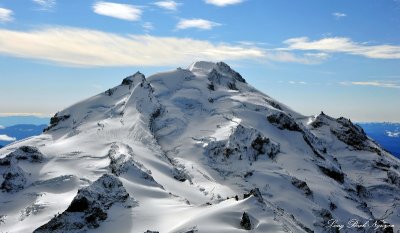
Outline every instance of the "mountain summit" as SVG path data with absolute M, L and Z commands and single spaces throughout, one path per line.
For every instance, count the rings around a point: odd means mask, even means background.
M 146 77 L 139 72 L 124 79 L 121 84 L 104 92 L 75 104 L 55 114 L 42 135 L 14 143 L 0 150 L 0 229 L 5 232 L 152 232 L 170 233 L 205 232 L 225 233 L 250 231 L 258 232 L 397 232 L 400 227 L 400 162 L 367 136 L 361 128 L 345 118 L 336 119 L 322 113 L 315 117 L 304 116 L 252 87 L 240 74 L 224 63 L 195 62 L 186 69 L 178 69 Z

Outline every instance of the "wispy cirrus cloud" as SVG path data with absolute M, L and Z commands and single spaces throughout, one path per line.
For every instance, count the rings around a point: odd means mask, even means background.
M 98 1 L 100 2 L 96 2 L 93 6 L 93 11 L 98 14 L 119 19 L 130 21 L 136 21 L 140 19 L 142 14 L 142 10 L 138 7 L 133 5 L 116 3 L 110 2 Z
M 123 35 L 79 28 L 53 26 L 29 31 L 18 31 L 6 29 L 0 29 L 0 54 L 17 57 L 47 61 L 66 66 L 99 67 L 134 66 L 152 66 L 185 64 L 189 61 L 200 60 L 210 60 L 214 61 L 225 60 L 253 60 L 261 62 L 283 62 L 287 63 L 318 64 L 328 59 L 330 55 L 324 52 L 293 52 L 289 50 L 262 48 L 260 44 L 248 43 L 227 43 L 187 38 L 151 36 L 147 35 Z M 145 30 L 152 30 L 152 24 L 143 25 Z
M 349 38 L 341 37 L 335 37 L 325 38 L 318 40 L 311 41 L 308 37 L 300 37 L 298 38 L 292 38 L 285 41 L 284 42 L 288 47 L 279 50 L 284 50 L 288 51 L 292 50 L 311 51 L 317 51 L 325 53 L 344 53 L 348 54 L 357 55 L 369 58 L 382 59 L 400 59 L 400 45 L 370 45 L 366 43 L 358 43 L 353 41 Z
M 265 56 L 266 59 L 270 61 L 284 62 L 295 63 L 307 64 L 309 65 L 318 64 L 324 61 L 329 58 L 329 55 L 324 53 L 308 53 L 297 55 L 293 53 L 283 51 L 269 50 L 268 51 Z
M 0 23 L 4 23 L 8 22 L 13 21 L 13 11 L 9 9 L 4 8 L 0 8 Z
M 142 27 L 146 33 L 154 29 L 154 25 L 150 22 L 146 22 L 142 24 Z
M 209 4 L 215 5 L 221 7 L 222 7 L 230 5 L 238 4 L 244 1 L 242 0 L 205 0 L 206 3 Z
M 209 30 L 217 26 L 220 26 L 221 24 L 211 21 L 203 19 L 181 19 L 178 23 L 176 27 L 178 29 L 184 29 L 195 28 L 205 30 Z
M 45 11 L 53 9 L 56 3 L 56 0 L 31 0 L 35 3 L 40 6 L 40 10 L 45 10 Z
M 333 15 L 331 16 L 333 16 L 337 19 L 339 19 L 348 16 L 344 13 L 340 12 L 335 12 L 331 14 Z
M 11 137 L 7 135 L 3 134 L 0 134 L 0 141 L 5 141 L 9 142 L 16 141 L 16 138 L 15 137 Z
M 189 61 L 200 60 L 211 60 L 215 61 L 222 60 L 256 59 L 262 59 L 266 57 L 266 53 L 263 49 L 255 47 L 247 47 L 222 43 L 215 43 L 205 40 L 200 40 L 188 38 L 164 37 L 145 35 L 122 35 L 78 28 L 52 27 L 36 30 L 23 32 L 4 29 L 0 29 L 0 53 L 12 56 L 25 58 L 38 59 L 52 62 L 63 65 L 72 66 L 137 66 L 152 66 L 185 64 Z
M 343 85 L 348 85 L 367 86 L 379 87 L 386 88 L 393 88 L 400 89 L 400 82 L 394 81 L 381 81 L 375 80 L 377 81 L 358 81 L 344 82 L 339 83 Z
M 158 1 L 153 4 L 161 8 L 172 11 L 176 11 L 178 7 L 180 4 L 174 1 L 170 0 L 165 0 L 167 1 Z
M 294 85 L 298 84 L 305 85 L 308 83 L 304 81 L 290 81 L 287 83 Z

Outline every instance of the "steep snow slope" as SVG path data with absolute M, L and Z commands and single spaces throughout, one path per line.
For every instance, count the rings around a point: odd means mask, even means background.
M 56 114 L 44 134 L 11 145 L 0 150 L 0 230 L 6 232 L 60 232 L 122 232 L 244 232 L 250 230 L 254 232 L 369 232 L 398 231 L 400 226 L 400 180 L 399 161 L 366 136 L 362 129 L 343 118 L 334 119 L 322 113 L 315 117 L 306 117 L 251 87 L 242 76 L 224 63 L 196 62 L 187 68 L 156 74 L 147 78 L 138 73 L 124 79 L 120 85 L 74 105 Z M 345 224 L 355 218 L 361 225 L 368 221 L 369 227 L 349 227 Z M 335 228 L 331 219 L 338 221 Z

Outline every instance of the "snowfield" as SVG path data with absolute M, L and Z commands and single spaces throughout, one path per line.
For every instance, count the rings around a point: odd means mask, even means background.
M 56 114 L 43 134 L 0 148 L 0 232 L 97 232 L 170 233 L 211 232 L 219 233 L 254 232 L 400 232 L 400 161 L 367 137 L 362 129 L 345 118 L 334 119 L 322 113 L 314 117 L 304 116 L 250 86 L 241 75 L 224 63 L 195 62 L 188 68 L 159 73 L 146 78 L 139 72 L 122 80 L 122 84 L 76 104 Z

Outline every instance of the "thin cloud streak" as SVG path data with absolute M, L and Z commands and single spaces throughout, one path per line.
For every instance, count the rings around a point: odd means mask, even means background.
M 122 35 L 87 29 L 67 27 L 49 27 L 30 31 L 17 31 L 5 29 L 0 29 L 0 53 L 10 56 L 48 61 L 65 66 L 92 67 L 142 66 L 159 66 L 185 64 L 189 61 L 202 60 L 218 61 L 223 60 L 229 61 L 236 60 L 252 60 L 260 62 L 270 61 L 275 62 L 283 62 L 309 64 L 309 65 L 318 64 L 329 58 L 329 54 L 321 52 L 316 53 L 308 52 L 303 54 L 273 49 L 267 49 L 253 45 L 219 43 L 189 38 L 165 37 L 146 35 Z M 151 30 L 150 24 L 144 27 Z
M 56 0 L 34 0 L 32 1 L 40 6 L 40 10 L 48 11 L 52 9 L 52 7 L 53 9 L 56 3 Z
M 11 112 L 5 112 L 1 113 L 0 111 L 0 117 L 4 117 L 17 116 L 33 116 L 41 118 L 47 118 L 53 116 L 54 114 L 37 113 L 33 112 L 26 113 L 18 112 L 19 113 Z
M 329 58 L 329 54 L 319 53 L 306 53 L 302 55 L 298 55 L 285 51 L 281 51 L 271 50 L 266 54 L 266 58 L 271 61 L 283 62 L 298 63 L 311 65 L 318 64 L 324 61 Z
M 250 59 L 260 59 L 265 57 L 265 52 L 259 48 L 250 48 L 233 45 L 219 43 L 214 43 L 204 40 L 198 40 L 189 38 L 159 37 L 147 35 L 127 35 L 125 36 L 93 30 L 89 30 L 77 28 L 54 27 L 33 31 L 23 32 L 4 29 L 0 29 L 0 53 L 11 55 L 11 56 L 45 60 L 68 66 L 82 66 L 86 67 L 101 66 L 105 67 L 110 66 L 153 66 L 182 64 L 195 60 L 227 60 Z
M 348 16 L 344 13 L 339 12 L 335 12 L 331 14 L 333 15 L 331 16 L 333 16 L 337 19 L 339 19 Z
M 400 59 L 400 46 L 392 45 L 370 45 L 363 43 L 358 43 L 353 41 L 349 38 L 339 37 L 324 38 L 319 40 L 312 41 L 306 37 L 301 37 L 297 38 L 292 38 L 283 42 L 289 46 L 278 50 L 284 50 L 288 51 L 292 50 L 313 51 L 317 51 L 327 53 L 344 53 L 348 54 L 357 55 L 369 58 L 382 59 Z
M 146 22 L 142 24 L 142 26 L 145 32 L 148 32 L 154 29 L 154 25 L 150 22 Z
M 355 81 L 353 82 L 341 82 L 340 84 L 348 86 L 350 85 L 363 86 L 369 86 L 387 88 L 391 88 L 400 89 L 400 83 L 396 82 L 380 81 Z

